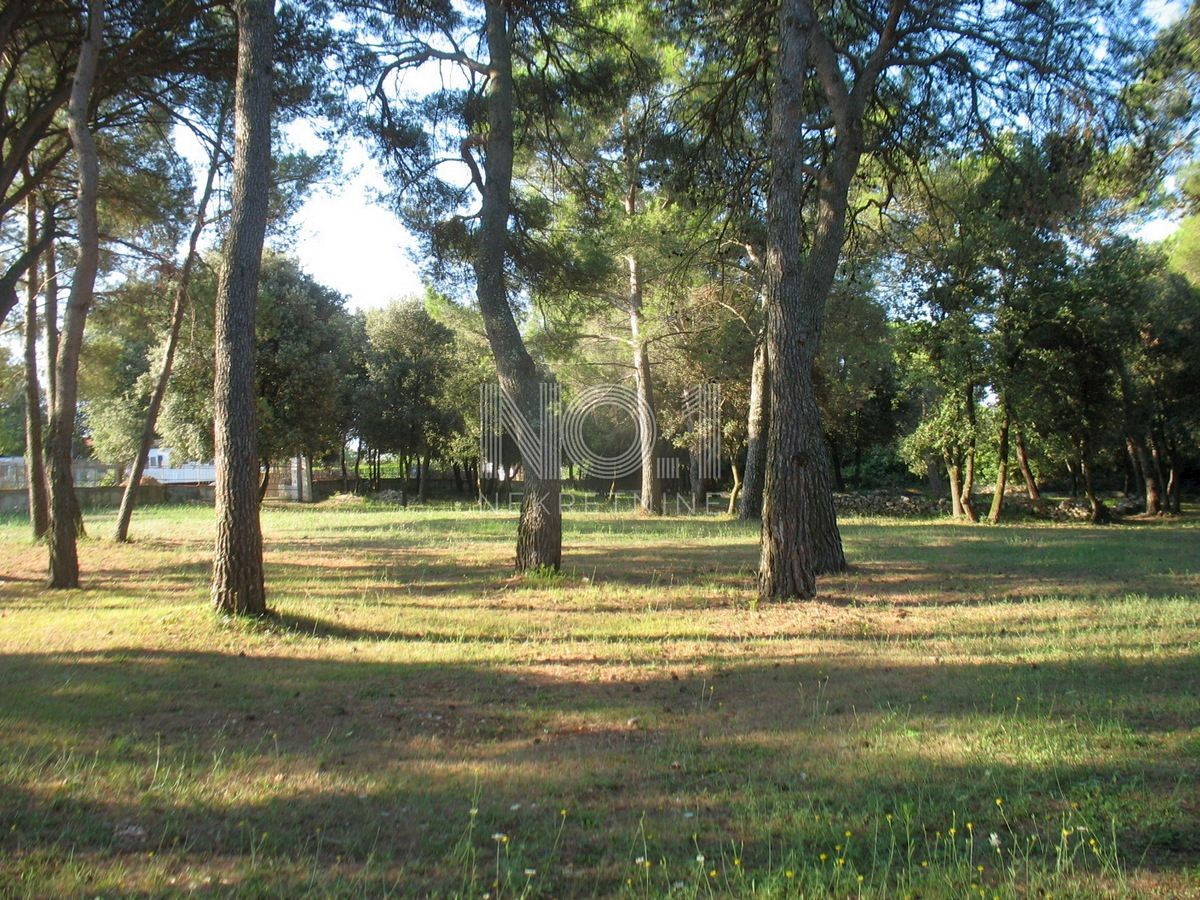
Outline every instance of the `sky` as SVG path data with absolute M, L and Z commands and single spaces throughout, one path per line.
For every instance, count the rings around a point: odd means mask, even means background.
M 343 173 L 334 184 L 317 189 L 301 208 L 294 221 L 296 240 L 285 248 L 297 257 L 303 269 L 318 281 L 344 294 L 351 309 L 367 309 L 384 305 L 390 301 L 424 292 L 415 256 L 418 250 L 417 241 L 387 207 L 374 198 L 387 187 L 386 180 L 363 143 L 354 139 L 343 148 Z M 431 65 L 410 76 L 405 89 L 429 90 L 442 84 L 442 76 L 454 77 L 449 68 Z M 1162 26 L 1181 16 L 1183 5 L 1179 0 L 1148 0 L 1145 7 L 1150 18 Z M 1170 235 L 1178 225 L 1175 220 L 1164 217 L 1150 221 L 1135 231 L 1136 236 L 1154 242 Z M 301 123 L 288 134 L 302 147 L 318 149 Z

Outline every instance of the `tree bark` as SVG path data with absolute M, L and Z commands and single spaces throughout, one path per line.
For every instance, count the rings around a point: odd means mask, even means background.
M 962 466 L 960 460 L 948 451 L 943 451 L 943 458 L 946 469 L 953 517 L 957 519 L 965 516 L 962 500 Z
M 45 269 L 44 300 L 44 322 L 47 368 L 46 403 L 48 409 L 53 409 L 56 402 L 56 363 L 59 341 L 58 318 L 58 275 L 56 251 L 56 243 L 53 237 L 55 226 L 55 215 L 53 207 L 47 202 L 45 211 L 51 235 L 43 258 Z
M 1039 488 L 1030 466 L 1028 454 L 1022 431 L 1019 427 L 1016 432 L 1016 444 L 1018 464 L 1024 480 L 1029 499 L 1035 503 L 1041 500 Z
M 275 22 L 273 0 L 237 0 L 238 56 L 235 96 L 235 147 L 231 215 L 216 301 L 214 420 L 216 459 L 216 535 L 211 596 L 215 608 L 226 613 L 258 616 L 266 613 L 258 490 L 258 461 L 255 386 L 255 312 L 271 175 L 272 60 Z
M 39 263 L 36 257 L 28 268 L 24 342 L 25 384 L 25 436 L 26 476 L 30 523 L 35 539 L 44 538 L 49 526 L 49 516 L 45 464 L 45 450 L 43 434 L 43 418 L 38 371 L 37 344 L 38 331 Z M 37 227 L 37 206 L 35 197 L 31 194 L 27 199 L 27 234 L 30 245 L 36 241 Z M 52 228 L 52 220 L 47 219 L 44 227 Z
M 1156 516 L 1162 513 L 1162 477 L 1148 449 L 1144 435 L 1145 413 L 1140 404 L 1135 385 L 1121 354 L 1117 352 L 1115 361 L 1120 385 L 1124 423 L 1127 440 L 1133 451 L 1144 485 L 1145 512 Z
M 506 282 L 505 265 L 514 151 L 514 89 L 506 4 L 500 0 L 485 0 L 485 31 L 490 60 L 486 92 L 487 126 L 480 220 L 473 263 L 479 306 L 495 361 L 500 386 L 523 412 L 528 422 L 540 422 L 540 381 L 535 363 L 526 349 L 512 311 Z M 557 472 L 537 472 L 532 464 L 526 464 L 515 561 L 517 571 L 545 569 L 557 570 L 561 563 L 561 523 L 560 486 Z
M 661 515 L 663 511 L 663 496 L 661 483 L 656 465 L 656 429 L 655 406 L 650 363 L 642 332 L 642 282 L 637 258 L 631 254 L 626 256 L 629 280 L 628 301 L 637 397 L 641 468 L 640 512 L 649 515 Z M 627 205 L 629 215 L 634 215 L 635 189 L 631 188 Z
M 764 330 L 756 341 L 751 377 L 747 431 L 747 445 L 746 462 L 739 508 L 739 518 L 746 520 L 761 520 L 765 474 L 769 410 L 767 405 L 769 396 L 766 334 Z
M 269 486 L 270 475 L 272 466 L 270 459 L 261 460 L 260 467 L 261 473 L 258 478 L 257 495 L 257 501 L 260 506 L 265 499 Z
M 970 428 L 970 435 L 966 452 L 964 472 L 960 499 L 963 513 L 970 522 L 978 522 L 978 515 L 973 506 L 973 492 L 975 479 L 976 457 L 976 442 L 975 429 L 976 421 L 974 391 L 974 385 L 967 387 L 966 406 L 968 421 Z
M 428 503 L 429 493 L 429 478 L 430 458 L 427 452 L 420 457 L 419 466 L 419 476 L 417 498 L 418 503 L 422 505 Z
M 1111 515 L 1106 507 L 1095 491 L 1090 455 L 1086 449 L 1080 456 L 1079 462 L 1084 484 L 1084 490 L 1091 510 L 1090 519 L 1093 524 L 1108 524 L 1111 520 Z
M 155 437 L 157 421 L 166 392 L 173 367 L 173 362 L 187 307 L 192 273 L 197 256 L 198 242 L 206 222 L 207 207 L 212 194 L 222 152 L 225 113 L 222 109 L 204 186 L 189 237 L 188 247 L 175 289 L 168 335 L 160 368 L 147 410 L 138 449 L 123 495 L 114 532 L 116 542 L 126 542 L 144 468 Z
M 63 337 L 55 363 L 55 404 L 51 407 L 49 461 L 49 586 L 56 588 L 77 588 L 79 584 L 77 548 L 78 504 L 75 497 L 72 471 L 74 430 L 77 407 L 77 380 L 79 359 L 87 313 L 92 302 L 99 259 L 99 239 L 97 213 L 99 166 L 95 140 L 89 128 L 90 102 L 103 35 L 104 0 L 89 0 L 87 33 L 82 43 L 68 107 L 67 127 L 76 156 L 78 173 L 77 202 L 78 253 L 74 277 L 64 318 Z
M 814 388 L 813 371 L 819 346 L 825 304 L 835 276 L 844 237 L 848 190 L 862 152 L 861 120 L 854 110 L 841 109 L 836 145 L 818 180 L 818 206 L 812 246 L 805 259 L 801 254 L 804 169 L 797 135 L 803 134 L 804 94 L 816 15 L 804 0 L 782 0 L 778 15 L 779 31 L 778 68 L 771 112 L 770 152 L 772 168 L 768 202 L 768 231 L 766 260 L 768 365 L 770 372 L 770 416 L 763 512 L 759 589 L 762 600 L 815 597 L 817 574 L 844 570 L 846 565 L 833 504 L 829 461 Z
M 1001 519 L 1005 493 L 1007 485 L 1009 462 L 1009 437 L 1011 422 L 1011 416 L 1005 403 L 1003 417 L 999 433 L 997 452 L 998 456 L 996 482 L 988 518 L 992 524 L 998 523 Z
M 731 472 L 733 481 L 727 510 L 727 514 L 731 516 L 735 515 L 739 506 L 738 502 L 742 487 L 742 482 L 738 466 L 736 459 L 731 459 Z

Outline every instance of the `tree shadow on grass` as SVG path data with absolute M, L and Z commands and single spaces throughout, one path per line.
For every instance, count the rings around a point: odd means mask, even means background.
M 467 663 L 395 662 L 173 651 L 126 648 L 102 653 L 9 654 L 0 658 L 1 807 L 6 813 L 0 848 L 11 862 L 33 854 L 101 856 L 135 867 L 149 849 L 194 865 L 230 859 L 239 879 L 264 871 L 277 893 L 295 885 L 287 860 L 316 862 L 316 885 L 345 874 L 336 861 L 382 865 L 378 878 L 415 877 L 416 890 L 448 889 L 457 877 L 451 853 L 469 823 L 468 805 L 480 807 L 476 838 L 481 853 L 492 853 L 491 832 L 510 834 L 515 863 L 541 869 L 555 841 L 560 807 L 569 809 L 569 832 L 551 880 L 552 895 L 606 893 L 621 886 L 631 861 L 625 857 L 641 827 L 656 849 L 677 862 L 735 841 L 748 868 L 761 869 L 780 845 L 811 855 L 848 829 L 858 833 L 907 808 L 916 832 L 946 828 L 954 814 L 986 831 L 1038 832 L 1050 851 L 1063 816 L 1081 816 L 1100 834 L 1113 816 L 1124 861 L 1182 874 L 1200 861 L 1197 802 L 1200 659 L 1195 653 L 1154 660 L 1108 657 L 1023 664 L 996 662 L 946 665 L 854 658 L 755 657 L 712 668 L 586 667 L 561 674 Z

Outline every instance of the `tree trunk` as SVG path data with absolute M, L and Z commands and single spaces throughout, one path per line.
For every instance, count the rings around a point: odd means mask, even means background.
M 731 472 L 733 481 L 727 511 L 728 514 L 732 516 L 736 514 L 739 505 L 738 502 L 742 487 L 742 483 L 736 459 L 731 459 Z
M 841 452 L 830 445 L 829 449 L 834 478 L 835 489 L 840 492 L 844 492 L 846 488 L 842 467 Z
M 102 41 L 104 8 L 103 0 L 88 0 L 88 31 L 82 43 L 68 108 L 68 131 L 77 159 L 78 178 L 77 205 L 78 252 L 75 273 L 64 318 L 63 337 L 56 359 L 55 400 L 50 416 L 49 489 L 49 586 L 56 588 L 77 588 L 79 583 L 77 548 L 78 505 L 74 492 L 72 467 L 73 449 L 72 444 L 76 419 L 78 365 L 87 313 L 92 302 L 99 257 L 97 206 L 99 179 L 99 162 L 94 138 L 89 129 L 89 106 Z
M 349 477 L 346 460 L 346 449 L 347 441 L 344 435 L 340 447 L 340 452 L 339 457 L 341 474 L 342 492 L 347 493 L 349 489 Z
M 361 481 L 361 467 L 363 448 L 363 444 L 360 437 L 357 442 L 354 470 L 355 486 L 354 492 L 356 495 L 360 493 Z
M 778 70 L 771 112 L 770 152 L 772 168 L 768 202 L 767 275 L 767 336 L 770 395 L 770 411 L 759 583 L 760 597 L 765 600 L 814 597 L 817 574 L 844 570 L 846 565 L 833 504 L 829 461 L 812 376 L 819 347 L 825 304 L 835 276 L 844 237 L 848 190 L 862 152 L 861 120 L 855 111 L 842 110 L 835 146 L 819 177 L 815 226 L 807 258 L 801 258 L 802 237 L 801 216 L 805 207 L 804 176 L 797 137 L 803 130 L 808 63 L 814 21 L 812 10 L 803 0 L 781 0 L 778 16 L 779 29 Z
M 943 451 L 944 462 L 946 467 L 953 518 L 963 518 L 965 514 L 962 501 L 962 469 L 961 460 L 948 451 Z
M 765 474 L 769 410 L 768 405 L 769 396 L 766 331 L 759 335 L 756 342 L 751 376 L 747 433 L 746 462 L 738 516 L 744 520 L 761 520 Z
M 1132 440 L 1126 438 L 1126 460 L 1124 486 L 1123 492 L 1128 496 L 1135 496 L 1144 501 L 1145 497 L 1144 486 L 1145 484 Z
M 255 313 L 271 176 L 272 57 L 275 21 L 273 0 L 237 0 L 238 56 L 235 96 L 235 147 L 231 215 L 216 301 L 214 424 L 216 456 L 216 535 L 211 596 L 215 608 L 225 613 L 251 615 L 266 614 L 258 488 L 258 461 L 255 386 Z
M 1006 404 L 999 434 L 997 453 L 997 475 L 992 502 L 988 517 L 992 524 L 998 523 L 1001 518 L 1007 482 L 1009 465 L 1009 435 L 1011 423 L 1011 417 Z
M 1138 398 L 1136 388 L 1122 355 L 1118 352 L 1114 358 L 1120 385 L 1124 424 L 1128 443 L 1132 450 L 1144 484 L 1145 511 L 1152 515 L 1162 514 L 1162 475 L 1154 464 L 1144 438 L 1144 424 L 1146 417 Z
M 629 254 L 626 258 L 629 277 L 628 300 L 637 396 L 641 470 L 640 512 L 650 515 L 661 515 L 663 511 L 663 492 L 656 463 L 657 435 L 655 406 L 650 363 L 642 333 L 642 281 L 636 257 Z M 631 189 L 626 206 L 631 216 L 634 210 L 634 189 Z
M 39 262 L 35 256 L 28 270 L 24 334 L 25 392 L 25 464 L 30 523 L 35 539 L 42 539 L 47 532 L 49 519 L 45 465 L 45 453 L 41 396 L 38 373 L 37 340 L 38 334 Z M 37 207 L 35 197 L 31 194 L 27 199 L 27 232 L 29 244 L 35 244 L 37 231 Z M 43 227 L 52 228 L 52 220 L 47 219 Z
M 44 323 L 47 367 L 46 404 L 48 409 L 53 409 L 56 402 L 56 362 L 59 342 L 58 319 L 58 276 L 56 252 L 56 243 L 52 237 L 43 256 L 45 269 L 44 298 Z M 53 233 L 55 227 L 54 210 L 48 202 L 45 207 L 48 225 Z
M 505 265 L 514 151 L 514 90 L 506 4 L 498 0 L 485 0 L 485 29 L 490 62 L 486 93 L 487 120 L 485 160 L 477 244 L 473 262 L 479 306 L 496 364 L 499 384 L 532 424 L 540 421 L 540 381 L 536 367 L 525 346 L 513 314 L 506 281 Z M 537 471 L 531 460 L 526 460 L 515 564 L 518 571 L 560 568 L 561 559 L 561 516 L 558 460 L 544 460 L 545 471 Z
M 1095 491 L 1091 461 L 1089 457 L 1089 453 L 1085 450 L 1079 461 L 1084 484 L 1085 494 L 1091 510 L 1090 520 L 1094 524 L 1108 524 L 1111 520 L 1111 515 L 1106 507 Z
M 420 462 L 418 489 L 418 494 L 417 499 L 419 504 L 423 505 L 428 502 L 429 492 L 429 478 L 430 458 L 428 452 L 421 457 Z
M 1027 450 L 1022 431 L 1018 428 L 1016 434 L 1016 444 L 1018 464 L 1024 480 L 1029 499 L 1035 503 L 1041 500 L 1040 491 L 1031 469 Z
M 269 487 L 269 482 L 271 470 L 271 461 L 268 459 L 261 461 L 260 467 L 261 473 L 258 479 L 257 498 L 260 507 L 265 498 Z
M 978 515 L 973 506 L 973 493 L 975 478 L 976 454 L 976 415 L 974 395 L 974 384 L 967 388 L 966 399 L 966 409 L 970 432 L 965 459 L 965 469 L 963 477 L 960 499 L 963 513 L 970 522 L 978 522 Z
M 175 291 L 167 340 L 160 368 L 147 410 L 137 453 L 122 498 L 113 538 L 118 542 L 127 542 L 129 528 L 147 458 L 153 445 L 158 418 L 172 372 L 173 362 L 187 307 L 192 272 L 197 256 L 198 242 L 206 222 L 207 207 L 212 194 L 222 153 L 225 113 L 223 108 L 219 113 L 219 122 L 214 147 L 211 152 L 206 179 L 189 238 L 188 246 Z

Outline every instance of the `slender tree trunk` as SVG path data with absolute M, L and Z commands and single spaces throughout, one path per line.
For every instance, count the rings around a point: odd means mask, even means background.
M 363 447 L 361 437 L 357 441 L 354 469 L 355 486 L 354 491 L 356 495 L 360 493 L 361 479 L 361 467 Z
M 1080 458 L 1079 465 L 1082 474 L 1085 494 L 1091 510 L 1090 519 L 1093 524 L 1108 524 L 1111 520 L 1111 515 L 1101 499 L 1095 491 L 1090 453 L 1085 449 Z
M 271 471 L 272 468 L 270 459 L 264 459 L 260 465 L 260 474 L 258 479 L 257 494 L 257 499 L 260 506 L 264 500 L 268 491 Z
M 1155 483 L 1158 490 L 1158 513 L 1163 512 L 1163 499 L 1164 487 L 1168 481 L 1165 463 L 1165 452 L 1163 448 L 1163 443 L 1157 431 L 1150 431 L 1149 442 L 1143 441 L 1142 446 L 1147 447 L 1155 479 Z
M 95 140 L 89 129 L 89 106 L 103 35 L 104 0 L 88 0 L 88 31 L 81 47 L 68 109 L 67 126 L 77 159 L 78 179 L 77 223 L 79 245 L 75 272 L 64 320 L 63 339 L 57 353 L 55 402 L 50 417 L 49 490 L 49 586 L 56 588 L 77 588 L 79 583 L 77 548 L 78 503 L 75 497 L 72 471 L 74 431 L 77 407 L 77 380 L 79 359 L 87 313 L 92 302 L 99 257 L 99 240 L 97 214 L 99 166 Z
M 1169 472 L 1166 490 L 1166 504 L 1168 512 L 1181 515 L 1181 461 L 1177 446 L 1173 439 L 1167 444 L 1169 468 Z
M 997 450 L 997 477 L 988 518 L 992 524 L 998 523 L 1001 519 L 1005 493 L 1007 486 L 1009 463 L 1009 437 L 1011 422 L 1011 417 L 1006 404 L 1004 404 L 1004 412 L 999 434 Z
M 510 305 L 505 268 L 514 150 L 514 89 L 506 4 L 500 0 L 485 0 L 485 30 L 490 59 L 486 91 L 487 125 L 482 201 L 474 264 L 480 310 L 495 359 L 500 386 L 533 424 L 541 421 L 541 383 L 535 363 L 525 347 Z M 558 460 L 544 460 L 545 468 L 539 472 L 531 460 L 526 460 L 515 564 L 518 571 L 545 569 L 557 570 L 561 563 L 561 516 Z
M 1135 496 L 1144 501 L 1145 497 L 1144 488 L 1144 479 L 1137 459 L 1137 455 L 1131 439 L 1126 439 L 1126 458 L 1124 492 L 1127 496 Z
M 1030 500 L 1036 503 L 1041 499 L 1040 492 L 1029 462 L 1028 452 L 1022 431 L 1018 428 L 1016 432 L 1016 444 L 1018 465 L 1024 479 L 1028 496 Z
M 739 498 L 742 487 L 742 482 L 736 458 L 731 460 L 731 472 L 733 481 L 727 511 L 728 515 L 732 516 L 736 514 L 739 507 Z
M 966 408 L 970 432 L 965 460 L 965 469 L 963 477 L 960 499 L 963 513 L 970 522 L 978 522 L 978 515 L 974 508 L 973 501 L 973 493 L 975 478 L 976 456 L 976 418 L 974 392 L 974 386 L 970 385 L 967 390 L 966 399 Z
M 656 414 L 650 362 L 642 334 L 642 281 L 636 257 L 629 254 L 626 258 L 629 277 L 628 300 L 637 396 L 641 468 L 640 511 L 649 515 L 661 515 L 663 511 L 662 487 L 656 465 L 657 439 Z M 632 216 L 633 190 L 626 206 Z
M 44 298 L 44 324 L 47 368 L 46 403 L 48 409 L 53 409 L 56 402 L 56 388 L 57 382 L 56 363 L 59 341 L 58 316 L 58 294 L 59 286 L 55 240 L 52 238 L 43 257 L 45 269 Z M 55 221 L 53 207 L 47 203 L 44 209 L 50 226 L 53 230 Z
M 943 451 L 944 461 L 947 473 L 949 490 L 953 517 L 957 519 L 965 516 L 962 498 L 962 469 L 961 460 L 956 456 L 948 451 Z
M 834 478 L 835 489 L 840 492 L 844 492 L 846 488 L 845 478 L 842 469 L 842 456 L 840 451 L 830 445 L 829 449 Z
M 36 256 L 28 269 L 24 335 L 25 391 L 25 465 L 30 523 L 35 539 L 42 539 L 47 532 L 49 521 L 41 397 L 38 373 L 37 340 L 38 335 L 39 263 Z M 35 244 L 37 231 L 37 206 L 35 197 L 31 194 L 27 199 L 27 234 L 30 245 Z M 52 227 L 52 220 L 48 219 L 43 225 L 48 228 Z
M 134 460 L 122 498 L 113 538 L 119 542 L 127 542 L 131 518 L 136 504 L 140 483 L 156 432 L 157 421 L 170 379 L 175 354 L 187 307 L 192 273 L 197 254 L 198 242 L 206 222 L 207 207 L 212 194 L 222 153 L 225 113 L 222 108 L 214 146 L 211 153 L 205 184 L 196 211 L 183 264 L 175 288 L 169 329 L 160 368 L 146 413 L 137 454 Z
M 418 490 L 418 503 L 422 505 L 428 503 L 429 493 L 429 478 L 430 458 L 427 452 L 421 457 L 420 464 Z
M 778 69 L 771 113 L 770 151 L 772 170 L 769 191 L 766 267 L 768 364 L 770 372 L 770 415 L 761 543 L 759 586 L 761 599 L 813 598 L 818 574 L 844 570 L 846 565 L 832 497 L 830 467 L 813 381 L 826 301 L 835 276 L 844 237 L 848 190 L 863 149 L 861 120 L 855 111 L 843 108 L 835 146 L 818 179 L 816 221 L 807 258 L 801 258 L 805 176 L 797 136 L 802 133 L 805 113 L 804 95 L 814 20 L 812 9 L 802 0 L 781 0 L 778 16 L 779 30 Z
M 769 411 L 768 406 L 769 394 L 767 357 L 768 353 L 765 331 L 758 336 L 755 347 L 750 386 L 749 408 L 747 424 L 747 441 L 746 462 L 738 516 L 744 520 L 761 520 L 765 475 Z
M 216 609 L 230 614 L 261 615 L 266 613 L 258 487 L 258 460 L 255 385 L 255 313 L 271 176 L 272 58 L 275 20 L 273 0 L 237 0 L 238 56 L 235 96 L 235 147 L 231 215 L 216 301 L 214 424 L 217 471 L 216 486 L 216 534 L 211 597 Z

